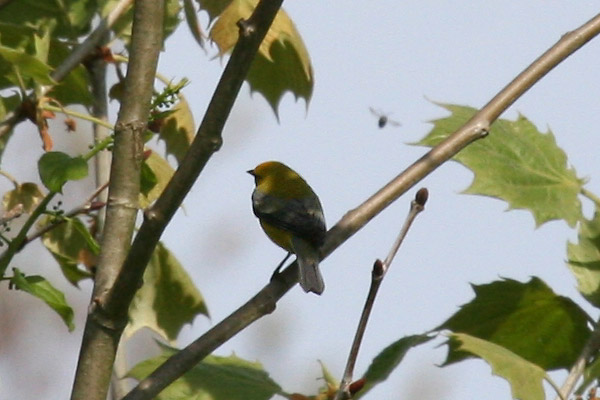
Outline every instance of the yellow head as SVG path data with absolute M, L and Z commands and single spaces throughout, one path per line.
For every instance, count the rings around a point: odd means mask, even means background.
M 256 188 L 261 191 L 270 195 L 282 198 L 293 198 L 298 199 L 315 194 L 303 178 L 290 168 L 282 163 L 275 161 L 268 161 L 260 164 L 252 170 L 246 171 L 255 177 Z

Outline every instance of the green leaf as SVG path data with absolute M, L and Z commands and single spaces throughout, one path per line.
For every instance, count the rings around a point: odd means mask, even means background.
M 90 89 L 89 73 L 83 65 L 80 65 L 75 68 L 58 84 L 52 87 L 47 96 L 54 98 L 64 106 L 71 104 L 92 105 L 92 95 Z M 64 43 L 59 41 L 53 40 L 51 44 L 48 62 L 52 67 L 56 67 L 61 64 L 72 53 L 72 49 Z
M 34 29 L 30 27 L 16 26 L 12 24 L 0 22 L 0 36 L 3 45 L 30 54 L 36 54 L 37 59 L 45 63 L 53 69 L 62 63 L 72 52 L 72 46 L 68 43 L 51 36 L 51 26 L 43 26 L 47 29 Z M 79 65 L 74 69 L 57 85 L 51 87 L 47 95 L 58 101 L 64 106 L 71 104 L 77 104 L 90 105 L 92 99 L 89 87 L 88 73 L 83 65 Z M 0 88 L 18 87 L 18 81 L 12 67 L 6 63 L 0 63 Z M 27 85 L 29 89 L 34 89 L 34 85 Z
M 11 23 L 16 25 L 29 26 L 37 26 L 53 20 L 56 24 L 54 35 L 62 38 L 75 39 L 79 36 L 87 33 L 90 28 L 90 24 L 96 10 L 97 5 L 95 0 L 62 0 L 59 2 L 50 2 L 35 0 L 21 0 L 8 2 L 0 8 L 0 21 Z
M 95 267 L 94 256 L 99 254 L 99 246 L 83 222 L 77 218 L 64 218 L 64 220 L 55 220 L 51 217 L 45 217 L 40 224 L 42 228 L 49 224 L 56 223 L 57 225 L 42 235 L 42 244 L 50 251 L 52 255 L 59 264 L 64 275 L 71 284 L 77 287 L 80 280 L 89 278 L 93 275 L 86 270 L 78 268 L 78 264 L 85 264 L 90 269 Z
M 53 257 L 58 263 L 62 273 L 65 278 L 74 286 L 79 288 L 79 281 L 92 278 L 92 280 L 94 276 L 92 272 L 90 272 L 96 265 L 91 265 L 90 271 L 85 270 L 78 267 L 78 263 L 74 262 L 72 258 L 63 255 L 58 253 L 52 253 Z M 83 262 L 84 256 L 83 252 L 82 252 L 80 261 Z
M 284 397 L 291 400 L 299 400 L 322 399 L 332 399 L 335 394 L 339 388 L 339 382 L 337 378 L 332 374 L 323 361 L 319 360 L 322 376 L 317 380 L 322 381 L 322 385 L 320 387 L 317 392 L 318 394 L 314 396 L 297 393 L 281 395 Z
M 179 0 L 166 0 L 165 7 L 165 12 L 163 32 L 163 42 L 176 30 L 179 25 L 181 21 L 180 15 L 182 8 Z
M 196 399 L 257 400 L 268 400 L 274 395 L 282 391 L 279 385 L 272 380 L 259 363 L 246 361 L 233 355 L 229 357 L 224 357 L 209 355 L 192 369 L 165 389 L 155 398 L 159 400 Z M 167 359 L 174 351 L 166 350 L 164 354 L 158 357 L 138 363 L 127 375 L 140 380 L 146 377 Z
M 31 28 L 27 29 L 23 27 L 16 27 L 13 25 L 0 22 L 0 44 L 11 49 L 20 51 L 29 54 L 33 53 L 33 36 L 36 31 Z M 0 88 L 4 89 L 11 88 L 16 93 L 20 92 L 20 87 L 19 76 L 17 73 L 18 68 L 13 67 L 11 63 L 7 62 L 0 56 Z M 28 79 L 22 82 L 27 86 Z M 18 106 L 21 102 L 21 99 L 19 99 Z
M 89 75 L 83 66 L 80 65 L 74 69 L 58 84 L 52 87 L 48 92 L 48 96 L 60 102 L 64 106 L 72 104 L 91 105 L 92 101 L 92 97 L 89 88 Z M 52 60 L 55 53 L 51 53 L 50 58 Z
M 73 323 L 73 319 L 74 313 L 71 307 L 67 303 L 65 299 L 64 294 L 55 288 L 44 278 L 40 276 L 25 276 L 19 269 L 13 268 L 14 274 L 10 281 L 16 287 L 42 300 L 60 316 L 68 327 L 69 331 L 73 331 L 75 327 Z
M 19 94 L 14 94 L 10 96 L 4 96 L 0 97 L 0 118 L 4 119 L 8 112 L 14 110 L 21 104 L 22 100 Z
M 130 321 L 125 330 L 125 336 L 131 336 L 138 330 L 145 327 L 150 328 L 167 340 L 172 341 L 176 339 L 182 327 L 186 324 L 191 323 L 198 314 L 209 315 L 204 300 L 187 273 L 175 257 L 163 244 L 159 243 L 154 252 L 143 278 L 144 285 L 138 290 L 132 303 L 129 312 Z
M 459 311 L 435 329 L 439 330 L 446 329 L 456 332 L 466 333 L 502 346 L 545 369 L 570 368 L 579 355 L 591 333 L 588 324 L 591 319 L 578 305 L 568 298 L 556 295 L 540 278 L 533 277 L 529 282 L 523 283 L 509 279 L 498 281 L 483 285 L 472 285 L 476 295 L 475 299 L 461 307 Z M 456 348 L 451 341 L 445 365 L 462 360 L 467 356 Z
M 34 35 L 34 40 L 36 53 L 36 57 L 42 62 L 47 63 L 48 61 L 48 56 L 49 52 L 51 35 L 50 34 L 50 29 L 46 29 L 43 35 L 44 36 Z
M 27 49 L 31 50 L 31 54 L 34 52 L 34 36 L 39 33 L 40 30 L 35 27 L 16 24 L 0 19 L 0 36 L 2 44 L 8 47 L 12 48 Z M 3 13 L 2 8 L 0 10 L 0 17 Z
M 44 194 L 41 192 L 39 187 L 35 183 L 27 182 L 26 183 L 20 184 L 13 190 L 6 192 L 3 196 L 2 205 L 5 210 L 11 210 L 15 207 L 21 204 L 25 213 L 31 213 L 36 208 L 40 201 L 44 198 Z
M 544 400 L 545 396 L 543 386 L 543 379 L 550 380 L 544 369 L 522 358 L 503 347 L 487 341 L 465 334 L 452 334 L 450 337 L 450 342 L 461 351 L 471 353 L 485 360 L 492 368 L 493 374 L 502 377 L 508 381 L 511 386 L 512 398 L 523 400 Z
M 131 38 L 131 32 L 133 13 L 133 3 L 128 5 L 126 10 L 121 13 L 119 18 L 115 21 L 111 27 L 111 29 L 114 33 L 114 35 L 128 44 Z M 101 11 L 100 14 L 105 19 L 115 7 L 120 4 L 119 0 L 100 0 L 99 2 Z
M 204 42 L 205 38 L 199 21 L 197 15 L 196 10 L 193 3 L 193 0 L 183 0 L 184 8 L 184 12 L 186 21 L 192 35 L 201 48 L 204 49 Z
M 116 100 L 120 102 L 122 100 L 124 92 L 124 83 L 123 81 L 119 81 L 112 85 L 109 90 L 108 95 L 109 98 L 112 102 L 112 100 Z
M 400 363 L 409 350 L 412 348 L 432 340 L 435 336 L 421 335 L 411 335 L 400 339 L 388 346 L 375 357 L 363 377 L 366 383 L 363 389 L 357 394 L 356 398 L 362 397 L 377 384 L 386 380 L 393 371 Z
M 147 194 L 141 193 L 139 200 L 141 208 L 146 208 L 158 198 L 166 186 L 173 175 L 174 171 L 167 161 L 155 152 L 153 152 L 144 162 L 153 174 L 156 179 L 156 184 L 149 190 Z
M 172 109 L 168 117 L 166 117 L 161 127 L 158 138 L 165 141 L 167 154 L 172 154 L 180 164 L 191 143 L 195 135 L 195 125 L 192 112 L 187 102 L 183 96 L 179 95 L 179 101 Z
M 199 4 L 201 10 L 203 10 L 207 12 L 209 16 L 209 23 L 211 22 L 221 14 L 232 1 L 233 0 L 196 0 Z
M 163 43 L 175 30 L 178 26 L 180 22 L 179 14 L 181 10 L 181 6 L 178 0 L 166 0 L 165 5 L 165 14 L 163 28 Z M 130 5 L 127 10 L 121 14 L 120 18 L 113 24 L 111 28 L 115 35 L 120 39 L 128 46 L 131 38 L 131 33 L 133 13 L 133 7 Z M 102 17 L 106 17 L 120 2 L 120 0 L 99 0 Z
M 339 388 L 339 381 L 333 375 L 327 367 L 322 361 L 319 361 L 321 368 L 322 373 L 322 377 L 324 381 L 327 385 L 329 387 Z
M 257 91 L 265 97 L 277 115 L 278 104 L 285 92 L 291 91 L 297 99 L 302 96 L 308 104 L 311 98 L 314 82 L 312 68 L 309 55 L 299 33 L 291 20 L 284 10 L 280 10 L 261 45 L 248 74 L 247 79 L 252 91 Z M 221 56 L 230 51 L 238 40 L 238 30 L 236 23 L 242 18 L 249 18 L 258 0 L 233 0 L 220 15 L 210 31 L 210 37 L 217 45 Z
M 85 242 L 85 248 L 90 251 L 94 255 L 99 255 L 100 251 L 100 246 L 86 226 L 77 218 L 67 218 L 67 222 L 71 224 L 75 230 Z
M 314 84 L 312 69 L 307 53 L 304 55 L 299 53 L 300 50 L 289 41 L 285 40 L 280 40 L 272 43 L 270 50 L 270 57 L 265 57 L 261 54 L 257 54 L 246 77 L 252 92 L 257 92 L 263 95 L 272 108 L 274 113 L 278 115 L 279 102 L 286 92 L 290 91 L 294 95 L 296 100 L 303 97 L 308 105 L 311 98 Z
M 38 164 L 39 173 L 43 184 L 52 192 L 62 192 L 62 188 L 65 183 L 70 180 L 77 180 L 85 178 L 88 174 L 88 166 L 86 161 L 81 157 L 73 157 L 61 152 L 47 152 L 39 159 Z
M 51 67 L 34 56 L 27 54 L 23 50 L 15 49 L 0 45 L 0 58 L 3 58 L 5 62 L 9 63 L 13 68 L 17 70 L 20 75 L 27 78 L 32 78 L 37 83 L 41 85 L 51 85 L 55 83 L 50 77 Z M 19 80 L 15 77 L 10 79 L 16 84 Z
M 147 196 L 152 189 L 156 186 L 157 182 L 157 178 L 152 170 L 144 160 L 141 167 L 140 180 L 140 191 L 143 196 Z
M 531 211 L 538 226 L 545 222 L 556 219 L 564 219 L 572 228 L 582 216 L 581 205 L 578 195 L 584 182 L 577 177 L 574 169 L 568 167 L 567 159 L 563 150 L 557 146 L 554 136 L 550 131 L 545 134 L 540 133 L 533 124 L 521 115 L 516 121 L 499 119 L 491 127 L 490 133 L 486 138 L 476 141 L 464 149 L 453 158 L 474 172 L 474 180 L 465 193 L 484 195 L 499 198 L 509 203 L 509 209 L 526 209 Z M 415 144 L 434 147 L 468 121 L 477 110 L 469 107 L 442 104 L 444 108 L 451 112 L 451 116 L 433 121 L 434 127 L 427 136 Z
M 592 304 L 597 307 L 600 307 L 600 213 L 597 209 L 592 220 L 583 219 L 579 226 L 578 239 L 578 244 L 568 243 L 567 248 L 568 265 L 577 280 L 579 292 Z
M 21 103 L 21 99 L 19 95 L 16 94 L 12 96 L 0 97 L 0 120 L 4 120 L 6 115 L 9 110 L 15 110 L 20 103 Z M 11 129 L 4 134 L 0 138 L 0 162 L 2 159 L 3 153 L 6 147 L 8 141 L 12 135 L 15 129 Z M 0 75 L 0 80 L 2 80 L 1 77 Z M 2 68 L 0 66 L 0 71 Z

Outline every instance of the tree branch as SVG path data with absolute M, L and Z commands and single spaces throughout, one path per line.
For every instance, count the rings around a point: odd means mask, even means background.
M 108 182 L 95 190 L 93 194 L 81 205 L 75 208 L 64 215 L 65 218 L 61 218 L 55 222 L 52 222 L 40 228 L 23 240 L 20 246 L 23 247 L 64 223 L 70 218 L 83 214 L 88 214 L 94 211 L 104 209 L 106 203 L 102 202 L 94 201 L 95 198 L 100 196 L 102 192 L 104 192 L 108 185 Z
M 107 62 L 101 58 L 97 58 L 86 65 L 90 74 L 91 90 L 93 98 L 92 108 L 91 112 L 94 118 L 103 121 L 108 122 L 108 91 L 106 85 Z M 111 153 L 108 151 L 100 151 L 94 159 L 95 173 L 95 185 L 99 186 L 109 182 L 110 176 Z M 112 129 L 100 124 L 93 124 L 93 130 L 94 142 L 98 143 L 104 140 L 112 133 Z M 105 216 L 105 210 L 103 209 L 98 212 L 98 232 L 103 232 Z M 97 200 L 105 203 L 109 200 L 107 191 L 101 191 Z M 109 38 L 108 30 L 101 39 L 101 42 L 106 42 Z
M 411 201 L 409 213 L 402 228 L 387 257 L 383 263 L 379 258 L 375 262 L 372 271 L 370 288 L 368 293 L 349 354 L 343 377 L 341 381 L 340 386 L 333 400 L 344 400 L 352 398 L 351 387 L 355 364 L 362 341 L 375 300 L 377 294 L 382 282 L 394 259 L 410 227 L 418 214 L 424 210 L 424 206 L 428 197 L 428 189 L 422 188 L 417 193 L 414 200 Z
M 116 351 L 122 331 L 127 321 L 127 308 L 108 313 L 100 300 L 112 286 L 122 266 L 129 249 L 138 209 L 138 202 L 143 146 L 142 135 L 146 128 L 159 54 L 163 41 L 163 26 L 164 2 L 152 0 L 137 0 L 134 6 L 134 13 L 130 60 L 125 81 L 124 95 L 116 126 L 106 216 L 105 232 L 111 233 L 102 236 L 101 250 L 92 298 L 84 332 L 72 395 L 72 399 L 105 400 L 107 393 Z
M 423 156 L 358 207 L 350 211 L 334 226 L 328 231 L 325 243 L 321 249 L 322 258 L 325 258 L 390 204 L 438 167 L 471 143 L 486 136 L 492 123 L 518 98 L 553 68 L 600 33 L 600 14 L 576 30 L 565 35 L 552 47 L 536 60 L 501 91 L 463 126 L 442 142 Z M 297 266 L 294 262 L 246 303 L 195 341 L 166 361 L 127 395 L 123 400 L 139 400 L 152 398 L 171 382 L 182 375 L 225 342 L 256 320 L 274 311 L 277 301 L 292 287 L 297 283 Z M 154 218 L 149 218 L 146 223 L 160 225 L 160 214 Z M 149 241 L 153 236 L 162 232 L 163 226 L 159 232 L 153 235 L 144 233 Z M 141 229 L 135 242 L 142 234 Z M 181 185 L 173 185 L 174 190 Z
M 466 146 L 473 142 L 486 136 L 492 123 L 511 105 L 531 87 L 557 65 L 600 33 L 600 14 L 577 29 L 562 36 L 559 41 L 536 60 L 504 88 L 464 125 L 434 148 L 427 153 L 367 200 L 359 207 L 348 212 L 340 222 L 332 228 L 323 249 L 325 255 L 328 255 L 392 202 L 443 163 L 450 159 Z
M 254 57 L 271 23 L 280 7 L 282 0 L 261 0 L 250 18 L 243 24 L 245 28 L 240 30 L 240 36 L 217 87 L 193 142 L 176 172 L 154 205 L 145 212 L 145 219 L 135 238 L 125 264 L 112 289 L 103 295 L 101 299 L 108 311 L 127 310 L 153 251 L 164 229 L 180 206 L 184 198 L 210 158 L 221 147 L 222 141 L 221 132 Z M 252 29 L 246 28 L 252 25 Z
M 27 234 L 35 222 L 43 212 L 45 212 L 48 205 L 57 193 L 58 192 L 49 192 L 39 203 L 33 211 L 28 217 L 16 236 L 9 241 L 7 248 L 0 256 L 0 277 L 4 276 L 5 272 L 13 258 L 22 248 L 27 238 Z
M 600 348 L 600 324 L 596 323 L 595 327 L 591 335 L 571 369 L 561 388 L 557 391 L 559 398 L 565 399 L 569 398 L 575 386 L 579 380 L 581 378 L 588 363 Z

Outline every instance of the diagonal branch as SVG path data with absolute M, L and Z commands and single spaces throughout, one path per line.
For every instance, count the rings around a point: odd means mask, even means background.
M 122 14 L 125 13 L 134 0 L 120 0 L 113 8 L 107 16 L 101 20 L 99 24 L 91 34 L 80 44 L 73 51 L 51 74 L 52 79 L 56 81 L 61 81 L 89 55 L 99 46 L 107 41 L 109 37 L 108 33 L 111 27 Z
M 153 251 L 164 229 L 180 206 L 184 198 L 210 158 L 221 147 L 222 141 L 221 133 L 235 100 L 261 42 L 281 5 L 282 0 L 261 0 L 249 20 L 239 22 L 240 36 L 234 49 L 192 144 L 174 175 L 154 205 L 145 212 L 145 219 L 135 238 L 128 256 L 113 288 L 99 299 L 110 314 L 121 310 L 127 310 Z
M 322 258 L 325 258 L 379 213 L 438 167 L 471 143 L 486 136 L 490 125 L 518 98 L 553 68 L 600 33 L 600 14 L 579 28 L 565 35 L 552 47 L 536 60 L 503 89 L 469 121 L 462 127 L 410 166 L 376 193 L 355 209 L 351 210 L 334 226 L 329 230 L 324 244 L 321 250 Z M 129 400 L 138 400 L 152 398 L 171 382 L 182 375 L 225 342 L 256 320 L 274 311 L 278 300 L 292 287 L 297 283 L 297 266 L 295 261 L 278 276 L 282 279 L 273 280 L 246 303 L 185 348 L 168 359 L 148 377 L 140 382 L 124 399 Z
M 443 163 L 448 160 L 469 144 L 487 135 L 490 125 L 511 105 L 531 87 L 545 76 L 552 69 L 600 33 L 600 13 L 577 29 L 562 36 L 558 42 L 537 59 L 494 97 L 464 125 L 438 145 L 423 156 L 366 201 L 359 208 L 349 211 L 337 225 L 333 227 L 324 246 L 324 252 L 327 256 L 336 248 L 392 202 Z

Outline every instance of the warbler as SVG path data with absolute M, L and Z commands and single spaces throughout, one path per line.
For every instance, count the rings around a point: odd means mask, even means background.
M 320 295 L 324 289 L 324 283 L 319 268 L 320 255 L 319 250 L 324 241 L 326 233 L 326 224 L 320 200 L 312 189 L 302 177 L 292 169 L 277 161 L 269 161 L 260 164 L 247 172 L 254 177 L 256 186 L 252 194 L 252 201 L 253 211 L 258 219 L 263 230 L 274 243 L 290 253 L 296 254 L 299 270 L 299 283 L 305 292 L 312 292 Z

